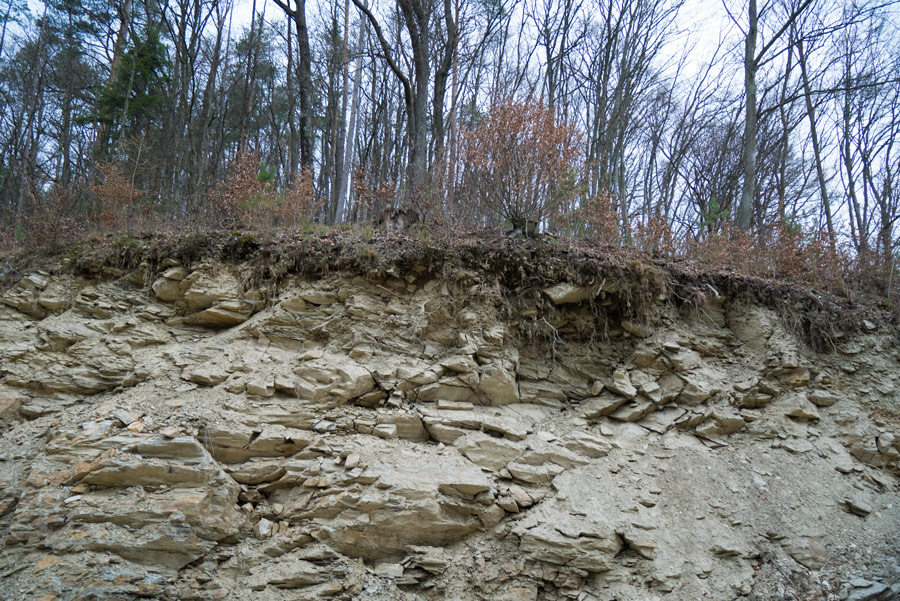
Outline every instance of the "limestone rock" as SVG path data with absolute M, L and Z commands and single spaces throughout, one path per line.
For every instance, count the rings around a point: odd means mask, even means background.
M 365 496 L 344 496 L 343 502 L 336 507 L 336 515 L 325 527 L 329 544 L 337 550 L 354 557 L 375 558 L 404 551 L 414 546 L 441 546 L 457 540 L 481 527 L 483 519 L 489 519 L 490 509 L 473 501 L 476 494 L 491 490 L 491 482 L 487 476 L 460 457 L 456 462 L 448 455 L 410 453 L 399 450 L 395 453 L 380 455 L 381 460 L 372 463 L 366 471 L 377 483 L 377 487 L 371 487 Z M 368 519 L 364 521 L 355 520 L 353 506 L 368 508 Z
M 521 469 L 522 464 L 540 466 L 549 463 L 557 465 L 565 469 L 587 464 L 589 459 L 559 444 L 555 441 L 547 441 L 535 436 L 527 438 L 527 450 L 517 461 L 517 468 Z
M 569 399 L 559 384 L 544 380 L 540 381 L 526 380 L 521 380 L 518 384 L 521 403 L 543 405 L 553 407 L 557 407 Z
M 389 439 L 397 437 L 398 430 L 396 424 L 380 424 L 374 427 L 373 433 L 377 436 L 384 439 Z
M 567 283 L 560 283 L 544 290 L 544 294 L 555 304 L 558 305 L 578 303 L 589 298 L 589 292 L 587 288 Z
M 275 393 L 275 384 L 274 380 L 266 379 L 253 379 L 246 383 L 246 389 L 247 394 L 263 397 L 272 397 Z
M 705 378 L 705 374 L 699 373 L 691 373 L 682 376 L 684 383 L 684 387 L 678 395 L 678 402 L 683 405 L 694 406 L 704 402 L 719 390 L 717 386 Z
M 567 449 L 589 458 L 597 458 L 606 456 L 613 447 L 612 443 L 604 437 L 589 432 L 581 431 L 575 431 L 566 435 L 562 442 Z
M 375 382 L 370 371 L 348 356 L 335 354 L 327 354 L 320 358 L 307 361 L 294 369 L 294 390 L 297 397 L 313 406 L 328 408 L 342 405 L 373 390 Z
M 667 374 L 658 380 L 659 391 L 655 393 L 659 399 L 651 397 L 654 401 L 661 404 L 669 402 L 678 398 L 685 386 L 685 381 L 680 377 L 674 374 Z
M 11 425 L 20 419 L 19 413 L 23 400 L 27 400 L 24 395 L 14 390 L 3 387 L 0 390 L 0 430 Z
M 821 535 L 817 533 L 812 534 L 803 534 L 791 537 L 785 542 L 784 547 L 788 554 L 801 565 L 813 570 L 819 569 L 824 565 L 828 558 L 826 550 L 821 541 Z
M 401 439 L 416 441 L 421 441 L 429 439 L 429 435 L 420 417 L 415 414 L 396 414 L 388 417 L 384 418 L 384 425 L 392 425 L 395 429 L 395 436 Z
M 839 394 L 829 390 L 821 389 L 815 389 L 809 391 L 807 395 L 809 400 L 818 407 L 829 407 L 841 400 L 841 396 Z
M 487 366 L 482 370 L 478 388 L 491 405 L 505 405 L 519 402 L 519 391 L 514 375 L 498 366 Z
M 623 368 L 619 368 L 614 371 L 611 381 L 605 385 L 611 391 L 628 399 L 634 398 L 637 394 L 637 390 L 632 384 L 631 380 L 627 371 Z
M 154 293 L 161 300 L 169 302 L 179 300 L 188 286 L 181 284 L 187 272 L 182 268 L 173 268 L 168 270 L 159 278 L 153 283 L 151 287 Z
M 499 470 L 524 454 L 525 450 L 523 444 L 476 433 L 471 433 L 455 441 L 455 445 L 464 456 L 477 465 L 495 471 Z
M 708 438 L 714 436 L 719 436 L 731 434 L 743 428 L 745 424 L 743 417 L 730 409 L 716 408 L 707 413 L 701 425 L 696 428 L 697 434 Z
M 439 382 L 423 386 L 415 391 L 415 396 L 419 401 L 432 402 L 440 400 L 449 401 L 477 402 L 477 395 L 471 386 L 457 377 L 443 379 Z
M 669 355 L 674 370 L 679 372 L 688 371 L 700 366 L 701 362 L 701 357 L 695 350 L 681 348 L 675 353 Z
M 522 553 L 533 560 L 550 564 L 570 566 L 590 572 L 604 572 L 610 569 L 612 560 L 622 548 L 621 540 L 609 525 L 584 517 L 563 513 L 549 513 L 547 509 L 542 506 L 536 510 L 532 510 L 526 519 L 519 522 L 513 531 L 519 538 L 519 548 Z
M 786 416 L 801 420 L 820 420 L 820 415 L 815 405 L 809 402 L 805 393 L 791 393 L 778 401 L 776 407 Z
M 467 254 L 438 265 L 429 249 L 425 265 L 380 255 L 369 268 L 306 264 L 324 252 L 343 253 L 348 239 L 338 233 L 308 246 L 317 256 L 290 255 L 266 290 L 243 290 L 244 271 L 265 266 L 209 262 L 188 267 L 156 250 L 130 274 L 87 253 L 21 279 L 0 297 L 0 597 L 222 600 L 249 595 L 269 600 L 334 598 L 385 601 L 426 598 L 536 600 L 773 598 L 786 593 L 881 600 L 889 596 L 898 519 L 895 476 L 900 475 L 900 439 L 892 406 L 900 383 L 897 344 L 887 325 L 838 337 L 838 354 L 817 354 L 769 309 L 743 306 L 726 292 L 699 311 L 683 311 L 660 300 L 652 329 L 628 320 L 628 298 L 608 286 L 592 303 L 593 290 L 569 284 L 535 298 L 527 260 L 521 290 Z M 557 252 L 544 240 L 509 247 L 524 257 Z M 528 324 L 545 317 L 559 338 L 531 337 Z M 508 319 L 503 298 L 511 299 L 524 320 Z M 841 576 L 842 592 L 825 588 Z M 597 273 L 611 268 L 598 256 Z
M 607 392 L 603 392 L 597 397 L 586 399 L 579 406 L 586 418 L 595 420 L 601 417 L 608 415 L 625 403 L 629 399 Z
M 868 516 L 873 510 L 872 506 L 865 501 L 857 498 L 848 497 L 841 500 L 839 504 L 851 513 L 863 517 Z
M 877 582 L 867 581 L 863 579 L 857 579 L 851 582 L 853 589 L 847 594 L 846 601 L 879 601 L 892 599 L 894 595 L 886 584 Z
M 188 381 L 193 382 L 207 386 L 215 386 L 225 381 L 228 377 L 228 372 L 220 366 L 214 365 L 197 365 L 186 368 L 182 373 L 182 378 Z
M 687 410 L 671 406 L 665 406 L 664 408 L 651 412 L 637 422 L 640 426 L 658 434 L 664 434 L 679 424 L 686 423 L 686 419 L 689 413 Z
M 280 426 L 270 426 L 257 430 L 241 425 L 232 425 L 228 427 L 222 426 L 205 427 L 199 434 L 198 440 L 210 449 L 214 458 L 225 463 L 241 463 L 253 457 L 272 457 L 289 456 L 304 448 L 312 442 L 314 433 L 285 428 Z
M 627 547 L 633 550 L 641 557 L 645 559 L 651 560 L 655 558 L 657 545 L 654 538 L 646 533 L 637 528 L 631 528 L 619 534 Z
M 563 472 L 565 468 L 554 463 L 544 463 L 537 465 L 532 465 L 523 463 L 513 462 L 507 465 L 507 469 L 514 479 L 529 484 L 549 484 L 558 475 Z
M 431 438 L 438 442 L 446 444 L 451 444 L 460 437 L 466 435 L 466 429 L 459 427 L 447 424 L 439 417 L 426 417 L 423 421 L 426 430 Z
M 270 563 L 267 568 L 256 573 L 247 583 L 249 589 L 262 591 L 268 585 L 280 589 L 299 589 L 323 583 L 328 579 L 327 573 L 313 563 L 300 558 L 298 553 L 294 552 L 283 556 Z
M 238 300 L 241 295 L 241 288 L 239 282 L 230 272 L 219 270 L 214 274 L 211 269 L 203 268 L 187 275 L 184 281 L 188 285 L 183 294 L 184 301 L 190 310 L 197 311 L 207 309 L 216 303 L 225 300 Z
M 226 303 L 221 303 L 193 314 L 189 316 L 185 319 L 185 323 L 212 328 L 227 328 L 235 326 L 244 322 L 249 318 L 253 310 L 253 305 L 239 302 L 230 302 Z
M 640 397 L 629 401 L 622 405 L 610 414 L 609 417 L 618 421 L 630 422 L 634 422 L 639 420 L 652 411 L 657 407 L 654 403 L 645 397 Z

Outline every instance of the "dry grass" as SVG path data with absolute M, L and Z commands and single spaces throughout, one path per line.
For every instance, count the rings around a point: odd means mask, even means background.
M 184 231 L 133 237 L 110 234 L 94 238 L 56 254 L 18 253 L 3 259 L 3 286 L 11 285 L 24 272 L 37 266 L 73 271 L 101 278 L 105 267 L 131 269 L 144 262 L 157 271 L 169 257 L 188 265 L 209 259 L 241 264 L 246 287 L 263 287 L 274 296 L 287 277 L 297 274 L 312 277 L 341 272 L 372 278 L 388 277 L 389 273 L 416 273 L 421 278 L 439 277 L 447 273 L 469 274 L 472 287 L 482 283 L 486 277 L 497 282 L 509 304 L 500 311 L 515 317 L 517 299 L 540 299 L 542 289 L 561 281 L 593 287 L 605 282 L 618 288 L 615 319 L 626 318 L 654 322 L 664 302 L 678 306 L 701 306 L 710 294 L 756 303 L 776 310 L 787 324 L 818 350 L 831 350 L 838 335 L 862 328 L 862 320 L 897 323 L 897 315 L 885 310 L 879 300 L 859 293 L 835 295 L 811 288 L 801 280 L 810 276 L 805 267 L 794 267 L 795 281 L 739 272 L 733 260 L 717 246 L 704 247 L 708 260 L 678 258 L 672 259 L 638 249 L 598 244 L 582 240 L 568 242 L 549 237 L 530 239 L 509 239 L 500 232 L 483 230 L 434 234 L 420 226 L 403 233 L 383 233 L 364 225 L 328 229 L 311 227 L 257 233 L 225 231 Z M 592 307 L 605 321 L 604 308 Z M 773 259 L 765 258 L 764 263 L 771 267 Z M 60 256 L 70 259 L 62 265 Z

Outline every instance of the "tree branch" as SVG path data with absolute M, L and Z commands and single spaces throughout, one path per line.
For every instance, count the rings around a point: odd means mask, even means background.
M 772 38 L 768 41 L 754 58 L 754 65 L 756 66 L 762 58 L 771 47 L 793 24 L 813 1 L 814 0 L 804 0 L 792 13 L 788 19 Z
M 388 65 L 400 81 L 404 89 L 404 93 L 407 103 L 410 103 L 412 99 L 412 92 L 410 80 L 402 71 L 393 59 L 391 55 L 392 49 L 385 37 L 382 29 L 377 19 L 371 11 L 358 0 L 352 0 L 354 4 L 367 18 L 372 25 L 384 53 L 384 57 Z M 274 1 L 279 2 L 279 0 Z
M 900 78 L 891 78 L 893 79 L 884 80 L 868 83 L 864 83 L 851 86 L 844 86 L 820 89 L 810 90 L 810 96 L 817 95 L 831 94 L 841 92 L 857 91 L 870 88 L 874 88 L 894 83 L 900 83 Z M 767 115 L 777 110 L 782 106 L 789 104 L 804 98 L 804 94 L 797 94 L 786 97 L 781 101 L 773 105 L 759 111 L 761 115 Z

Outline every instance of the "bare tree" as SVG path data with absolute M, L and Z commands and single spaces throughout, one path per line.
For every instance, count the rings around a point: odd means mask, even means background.
M 300 112 L 298 121 L 300 144 L 300 163 L 302 169 L 312 170 L 314 161 L 314 141 L 313 106 L 312 60 L 309 39 L 309 33 L 306 17 L 306 0 L 293 0 L 294 8 L 290 7 L 291 0 L 273 0 L 294 24 L 297 36 L 297 82 Z
M 737 224 L 742 229 L 749 229 L 752 223 L 753 209 L 757 185 L 758 117 L 757 94 L 757 74 L 760 68 L 771 59 L 775 47 L 795 23 L 805 15 L 814 0 L 797 0 L 788 15 L 773 25 L 773 32 L 757 51 L 761 13 L 773 12 L 773 3 L 764 5 L 762 11 L 757 10 L 757 0 L 748 0 L 747 9 L 747 28 L 744 32 L 744 56 L 743 61 L 744 73 L 745 109 L 742 158 L 743 168 L 743 179 L 741 199 L 737 215 Z M 733 16 L 734 23 L 739 23 Z

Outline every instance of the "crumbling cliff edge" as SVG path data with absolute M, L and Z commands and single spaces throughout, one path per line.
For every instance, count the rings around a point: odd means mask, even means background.
M 171 245 L 136 241 L 73 253 L 8 277 L 0 296 L 0 589 L 3 599 L 230 599 L 491 600 L 900 599 L 900 351 L 895 326 L 810 293 L 729 276 L 673 270 L 646 260 L 563 248 L 545 241 L 468 242 L 449 249 L 423 241 L 308 241 L 268 246 L 249 236 L 230 235 L 210 246 L 186 239 Z

